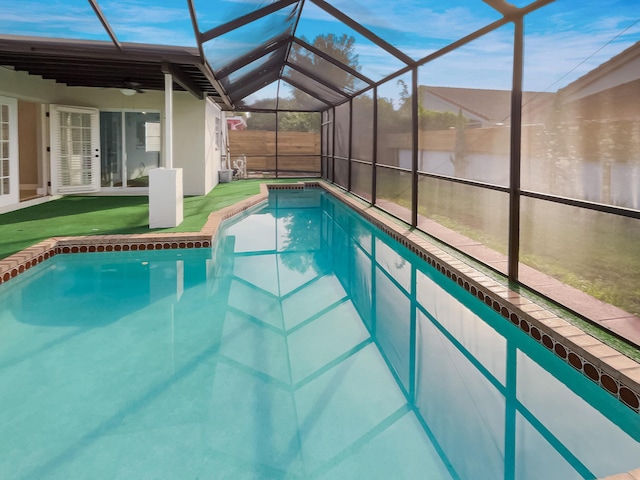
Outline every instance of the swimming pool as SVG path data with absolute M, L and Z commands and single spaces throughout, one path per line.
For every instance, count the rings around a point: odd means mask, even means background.
M 213 249 L 57 255 L 0 287 L 0 478 L 247 478 L 400 479 L 599 478 L 640 467 L 640 417 L 461 288 L 321 190 L 271 192 L 268 204 L 225 224 Z

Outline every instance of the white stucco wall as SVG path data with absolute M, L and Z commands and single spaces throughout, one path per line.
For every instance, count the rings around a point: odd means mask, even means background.
M 50 100 L 67 87 L 52 80 L 44 80 L 36 76 L 31 76 L 24 72 L 18 72 L 0 67 L 0 95 L 4 95 L 13 97 L 28 101 L 37 102 L 52 103 Z
M 174 125 L 173 138 L 173 167 L 183 169 L 184 195 L 205 195 L 204 176 L 204 138 L 205 130 L 204 121 L 205 113 L 204 102 L 188 94 L 190 98 L 179 98 L 176 94 L 173 105 L 174 115 L 173 121 Z

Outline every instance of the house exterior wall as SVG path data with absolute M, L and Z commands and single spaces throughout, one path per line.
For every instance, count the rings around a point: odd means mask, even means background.
M 35 76 L 31 76 L 24 72 L 17 72 L 4 68 L 0 68 L 0 95 L 4 95 L 17 98 L 23 100 L 46 103 L 53 103 L 53 100 L 59 92 L 69 87 L 56 83 L 52 80 L 45 80 Z
M 207 134 L 207 117 L 221 113 L 211 101 L 197 99 L 187 92 L 173 91 L 173 123 L 174 127 L 173 140 L 173 160 L 174 167 L 183 169 L 184 187 L 184 195 L 203 195 L 209 192 L 217 183 L 220 160 L 220 152 L 213 147 L 214 134 Z M 21 72 L 0 68 L 0 94 L 15 98 L 45 105 L 55 104 L 103 109 L 134 110 L 138 111 L 146 109 L 159 112 L 164 118 L 164 92 L 149 91 L 131 96 L 125 96 L 117 89 L 104 88 L 70 87 Z
M 220 108 L 211 100 L 207 100 L 205 104 L 205 166 L 204 170 L 205 188 L 205 194 L 215 187 L 219 181 L 218 175 L 221 165 L 221 159 L 222 151 L 220 141 L 221 130 L 224 116 Z M 216 125 L 218 130 L 216 132 Z
M 204 172 L 205 162 L 204 158 L 205 152 L 204 143 L 205 127 L 204 123 L 205 115 L 204 102 L 200 101 L 189 95 L 190 98 L 184 98 L 179 101 L 174 97 L 173 110 L 174 114 L 173 121 L 174 125 L 173 140 L 173 167 L 183 169 L 183 186 L 185 195 L 205 195 L 205 187 Z
M 636 57 L 627 61 L 618 68 L 603 75 L 586 85 L 582 85 L 571 88 L 567 88 L 565 102 L 570 102 L 602 92 L 611 90 L 628 83 L 637 81 L 640 70 L 640 53 Z

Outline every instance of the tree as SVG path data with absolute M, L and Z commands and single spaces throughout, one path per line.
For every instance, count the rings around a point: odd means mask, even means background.
M 286 112 L 278 114 L 279 118 L 278 129 L 280 131 L 314 132 L 319 132 L 321 121 L 320 114 L 316 112 Z
M 300 66 L 305 69 L 331 81 L 336 86 L 343 89 L 352 89 L 354 86 L 354 77 L 347 71 L 323 59 L 312 52 L 305 49 L 299 45 L 294 43 L 292 48 L 291 59 L 292 63 Z M 354 52 L 355 37 L 344 34 L 339 36 L 332 34 L 323 34 L 315 37 L 313 42 L 309 42 L 305 37 L 301 37 L 305 42 L 310 43 L 319 50 L 345 65 L 357 70 L 360 68 L 358 55 Z
M 454 167 L 454 175 L 458 177 L 465 177 L 467 174 L 467 169 L 469 162 L 467 157 L 466 134 L 467 117 L 465 117 L 460 109 L 457 116 L 455 128 L 456 128 L 456 135 L 454 149 L 454 154 L 450 157 Z
M 339 88 L 346 89 L 352 89 L 354 85 L 354 78 L 350 73 L 318 56 L 297 44 L 293 42 L 291 54 L 291 63 L 334 84 Z M 355 37 L 344 34 L 339 36 L 332 34 L 317 35 L 311 44 L 315 47 L 354 69 L 359 69 L 358 56 L 354 51 Z M 278 130 L 283 131 L 320 131 L 320 116 L 315 112 L 279 112 L 278 117 Z M 294 87 L 291 97 L 276 99 L 263 99 L 255 103 L 252 107 L 269 109 L 277 104 L 279 110 L 301 110 L 312 109 L 316 102 L 314 98 Z M 247 128 L 253 130 L 265 130 L 274 131 L 276 127 L 276 117 L 268 114 L 253 114 L 247 120 Z M 289 74 L 294 78 L 299 77 L 301 84 L 306 80 L 306 76 L 292 68 Z M 303 36 L 303 40 L 309 43 Z

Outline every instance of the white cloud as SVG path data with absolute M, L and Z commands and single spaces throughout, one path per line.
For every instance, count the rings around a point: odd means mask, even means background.
M 108 36 L 89 4 L 63 6 L 59 4 L 54 4 L 35 1 L 21 1 L 4 5 L 0 10 L 0 33 L 48 37 L 103 39 L 108 41 Z

